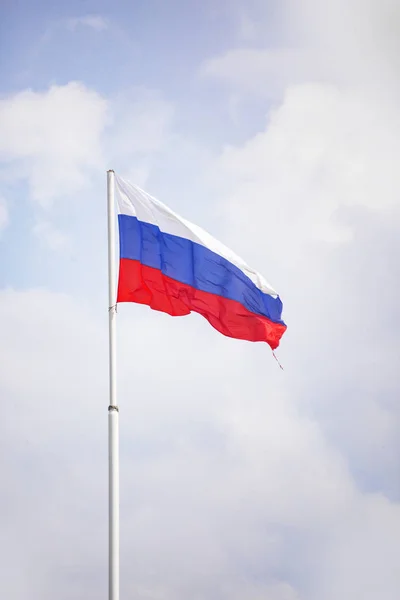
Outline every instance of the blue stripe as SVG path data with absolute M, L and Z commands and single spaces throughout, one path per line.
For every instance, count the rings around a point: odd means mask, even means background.
M 224 258 L 201 245 L 181 237 L 161 232 L 157 226 L 140 221 L 135 217 L 124 215 L 119 215 L 120 251 L 120 258 L 136 260 L 147 266 L 160 270 L 164 275 L 200 290 L 240 302 L 246 308 L 252 312 L 266 317 L 274 322 L 281 323 L 282 303 L 279 297 L 275 298 L 260 291 L 255 285 L 241 270 Z

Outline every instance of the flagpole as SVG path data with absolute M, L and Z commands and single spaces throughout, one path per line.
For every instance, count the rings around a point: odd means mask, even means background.
M 115 176 L 114 171 L 110 170 L 107 173 L 108 238 L 108 252 L 109 318 L 109 385 L 108 432 L 109 464 L 109 600 L 119 600 L 119 411 L 117 403 L 116 370 L 116 256 L 116 238 L 115 231 L 116 225 L 115 212 L 114 184 Z

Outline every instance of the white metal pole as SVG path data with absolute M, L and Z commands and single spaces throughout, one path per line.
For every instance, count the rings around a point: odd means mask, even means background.
M 109 385 L 108 430 L 109 462 L 109 600 L 119 600 L 119 421 L 119 411 L 117 403 L 116 370 L 116 241 L 115 230 L 116 226 L 114 188 L 114 171 L 108 170 L 107 175 L 108 234 L 108 271 L 109 293 Z

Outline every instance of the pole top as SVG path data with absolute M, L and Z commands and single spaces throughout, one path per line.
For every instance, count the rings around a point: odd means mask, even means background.
M 112 169 L 110 169 L 106 172 L 110 173 L 114 173 L 114 170 Z

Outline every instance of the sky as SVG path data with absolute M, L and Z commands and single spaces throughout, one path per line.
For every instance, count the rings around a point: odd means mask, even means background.
M 278 351 L 282 372 L 265 345 L 226 339 L 197 314 L 175 319 L 136 304 L 118 307 L 118 393 L 120 408 L 121 494 L 121 597 L 142 600 L 395 600 L 400 590 L 400 424 L 398 364 L 399 349 L 400 157 L 400 10 L 397 0 L 207 0 L 95 1 L 3 0 L 0 9 L 0 306 L 3 317 L 0 341 L 0 392 L 3 408 L 0 430 L 2 489 L 0 497 L 0 579 L 3 596 L 13 600 L 89 600 L 107 597 L 107 413 L 108 399 L 106 170 L 111 168 L 219 238 L 264 275 L 281 296 L 287 328 Z

